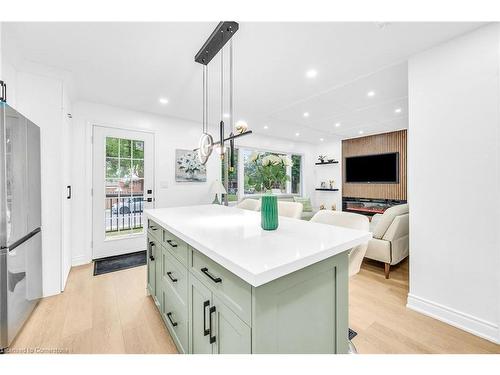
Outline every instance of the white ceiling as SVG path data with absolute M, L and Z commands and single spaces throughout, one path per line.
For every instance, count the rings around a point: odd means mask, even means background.
M 291 139 L 318 143 L 320 138 L 349 137 L 392 130 L 407 128 L 407 73 L 406 62 L 409 56 L 478 27 L 480 23 L 249 23 L 244 22 L 234 38 L 235 60 L 235 119 L 246 119 L 254 132 Z M 3 23 L 4 49 L 12 56 L 66 70 L 73 74 L 77 98 L 201 122 L 202 67 L 194 61 L 194 56 L 217 23 Z M 220 120 L 219 81 L 220 59 L 216 57 L 210 65 L 211 120 L 213 124 Z M 318 70 L 317 78 L 306 78 L 305 74 L 308 69 Z M 168 97 L 169 103 L 162 106 L 158 101 L 159 97 Z M 376 93 L 372 98 L 366 95 L 371 89 Z M 309 112 L 309 118 L 303 118 L 303 112 Z M 401 107 L 401 114 L 393 112 Z

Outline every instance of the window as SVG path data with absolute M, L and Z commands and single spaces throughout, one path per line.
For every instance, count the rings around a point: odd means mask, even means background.
M 294 194 L 301 194 L 301 157 L 302 156 L 293 154 L 294 155 L 291 155 L 292 162 L 291 173 L 291 193 Z
M 227 186 L 228 196 L 227 194 L 228 201 L 237 201 L 238 199 L 238 156 L 239 154 L 238 149 L 235 149 L 234 169 L 228 171 L 228 182 Z M 221 163 L 222 182 L 225 187 L 225 169 L 226 163 L 224 159 Z M 228 157 L 228 153 L 226 153 L 226 158 Z
M 105 213 L 106 237 L 117 235 L 138 233 L 143 231 L 142 219 L 144 187 L 144 141 L 109 137 L 106 137 L 106 156 L 105 189 L 106 193 L 105 198 Z
M 238 200 L 238 196 L 246 196 L 254 194 L 262 194 L 271 189 L 275 193 L 301 195 L 301 173 L 302 159 L 301 155 L 275 152 L 252 149 L 239 149 L 236 153 L 235 167 L 234 171 L 228 171 L 228 201 L 234 201 Z M 222 175 L 223 183 L 225 180 L 225 161 L 222 164 Z

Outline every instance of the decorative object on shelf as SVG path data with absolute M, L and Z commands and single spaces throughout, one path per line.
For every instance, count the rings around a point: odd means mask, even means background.
M 322 189 L 326 189 L 327 187 L 326 181 L 321 181 L 320 185 Z
M 278 227 L 278 216 L 277 195 L 267 194 L 261 197 L 261 225 L 262 229 L 267 230 L 276 230 Z
M 321 204 L 319 208 L 321 210 L 325 210 L 326 209 L 324 204 Z
M 286 172 L 286 167 L 292 167 L 292 161 L 285 155 L 272 154 L 261 152 L 255 152 L 250 156 L 250 160 L 252 168 L 248 173 L 248 177 L 252 179 L 258 191 L 265 192 L 275 192 L 279 193 L 286 188 L 286 182 L 290 180 L 290 176 Z
M 201 163 L 198 158 L 196 153 L 192 150 L 188 150 L 176 149 L 175 176 L 176 182 L 206 182 L 207 178 L 206 171 L 206 166 Z
M 334 185 L 335 181 L 333 180 L 331 180 L 329 181 L 330 189 L 334 189 Z
M 329 161 L 320 162 L 316 162 L 315 165 L 327 165 L 338 164 L 339 162 L 335 160 L 327 160 Z
M 211 194 L 216 196 L 215 197 L 212 203 L 215 204 L 222 204 L 222 196 L 223 194 L 227 194 L 227 191 L 219 180 L 216 180 L 212 182 L 211 189 Z M 220 194 L 220 202 L 218 198 L 218 197 Z
M 320 163 L 324 163 L 327 156 L 325 155 L 320 155 L 319 154 L 318 159 L 320 162 Z
M 332 204 L 331 209 L 332 211 L 336 211 L 336 204 L 334 204 L 336 203 Z

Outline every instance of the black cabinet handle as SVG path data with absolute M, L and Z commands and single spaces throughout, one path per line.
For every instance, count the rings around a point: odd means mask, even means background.
M 210 330 L 206 328 L 206 309 L 210 304 L 209 300 L 205 301 L 204 300 L 203 307 L 203 322 L 204 336 L 206 336 L 210 334 Z
M 154 245 L 155 247 L 155 244 L 152 240 L 150 243 L 149 241 L 150 248 L 150 252 L 149 257 L 150 261 L 154 261 L 155 259 L 152 253 L 152 249 Z
M 216 308 L 215 306 L 211 306 L 209 310 L 209 326 L 210 334 L 209 341 L 211 344 L 216 342 L 216 336 L 214 335 L 212 336 L 213 329 L 212 324 L 212 314 L 216 312 Z
M 208 272 L 208 268 L 204 267 L 205 268 L 201 268 L 201 272 L 203 273 L 210 278 L 213 282 L 218 283 L 222 282 L 222 279 L 220 277 L 216 277 L 211 274 Z
M 173 327 L 177 326 L 178 324 L 178 323 L 173 321 L 172 318 L 172 312 L 167 313 L 166 315 Z
M 150 226 L 149 228 L 154 231 L 156 231 L 158 228 L 154 226 Z
M 166 242 L 172 247 L 178 247 L 178 244 L 174 242 L 171 240 L 167 240 Z
M 166 273 L 168 277 L 169 277 L 172 282 L 176 282 L 179 280 L 173 277 L 172 276 L 172 271 L 171 273 L 170 271 Z
M 71 185 L 68 185 L 67 188 L 68 193 L 67 195 L 67 199 L 71 199 L 72 195 L 72 190 Z

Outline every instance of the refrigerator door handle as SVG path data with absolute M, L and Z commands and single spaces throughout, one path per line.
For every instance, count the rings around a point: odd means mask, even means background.
M 27 241 L 38 233 L 41 232 L 41 228 L 37 228 L 28 234 L 12 244 L 8 247 L 8 252 L 10 253 L 14 251 L 16 247 L 20 246 L 21 245 L 25 242 Z

